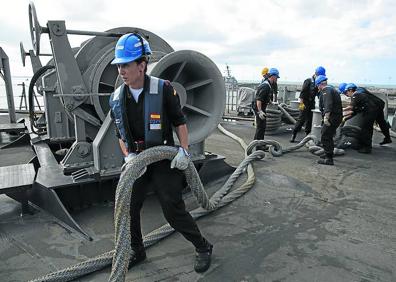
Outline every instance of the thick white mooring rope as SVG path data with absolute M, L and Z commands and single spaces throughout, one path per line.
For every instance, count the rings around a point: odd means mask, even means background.
M 34 282 L 43 281 L 70 281 L 77 278 L 112 265 L 111 275 L 108 281 L 124 281 L 127 270 L 129 259 L 133 252 L 130 247 L 130 201 L 133 184 L 139 176 L 141 170 L 150 164 L 165 159 L 171 160 L 177 153 L 177 148 L 166 146 L 158 146 L 144 151 L 137 156 L 132 162 L 128 163 L 125 171 L 121 176 L 117 187 L 115 201 L 115 249 L 69 267 L 33 280 Z M 255 179 L 254 171 L 250 163 L 255 160 L 265 157 L 264 151 L 255 151 L 244 159 L 236 169 L 224 185 L 209 199 L 204 189 L 197 172 L 191 161 L 185 172 L 187 182 L 192 192 L 200 205 L 200 207 L 192 211 L 191 215 L 196 219 L 226 205 L 244 194 L 253 186 Z M 163 238 L 174 232 L 173 228 L 166 224 L 143 237 L 145 247 L 151 246 Z M 246 182 L 236 189 L 230 192 L 230 190 L 237 179 L 246 170 L 248 175 Z M 235 136 L 245 150 L 247 147 L 243 140 Z
M 128 269 L 129 258 L 134 254 L 130 247 L 130 201 L 134 182 L 139 176 L 141 171 L 150 164 L 165 159 L 172 160 L 177 153 L 177 148 L 168 146 L 158 146 L 146 150 L 139 154 L 134 160 L 127 164 L 125 171 L 121 176 L 116 190 L 114 215 L 115 219 L 115 249 L 92 258 L 77 264 L 33 280 L 31 282 L 58 281 L 70 281 L 83 276 L 112 265 L 109 281 L 124 281 L 126 273 Z M 315 140 L 314 136 L 306 136 L 299 144 L 283 149 L 279 142 L 271 140 L 256 140 L 247 145 L 242 139 L 226 130 L 219 124 L 218 129 L 228 136 L 239 142 L 245 152 L 245 158 L 238 166 L 222 187 L 209 199 L 204 189 L 198 174 L 192 162 L 190 162 L 188 168 L 184 171 L 187 182 L 200 207 L 190 212 L 194 219 L 201 217 L 230 203 L 244 194 L 251 189 L 255 181 L 255 175 L 251 162 L 265 157 L 265 152 L 260 150 L 252 152 L 255 146 L 270 145 L 270 153 L 275 156 L 280 156 L 285 153 L 302 148 L 309 140 Z M 166 224 L 144 236 L 144 246 L 148 247 L 173 233 L 174 229 L 168 224 Z M 246 171 L 247 173 L 247 179 L 241 186 L 229 192 L 240 175 Z M 318 152 L 316 146 L 309 146 L 314 148 L 313 152 Z

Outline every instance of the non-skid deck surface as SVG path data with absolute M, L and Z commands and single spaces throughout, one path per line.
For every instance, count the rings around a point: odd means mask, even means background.
M 25 164 L 32 160 L 35 156 L 35 153 L 29 144 L 26 146 L 20 146 L 12 148 L 10 148 L 0 149 L 0 167 L 8 166 L 12 165 Z
M 0 167 L 0 192 L 5 193 L 8 191 L 15 191 L 22 188 L 33 184 L 35 176 L 35 172 L 33 164 L 25 164 L 8 166 Z

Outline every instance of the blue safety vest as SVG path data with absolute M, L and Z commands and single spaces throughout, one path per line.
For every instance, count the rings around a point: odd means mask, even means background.
M 149 75 L 149 87 L 144 90 L 141 95 L 144 95 L 144 136 L 145 147 L 147 148 L 158 145 L 163 144 L 163 132 L 164 128 L 163 117 L 163 88 L 164 80 Z M 125 144 L 128 151 L 132 150 L 133 146 L 130 142 L 135 142 L 131 132 L 127 132 L 127 126 L 128 121 L 126 113 L 125 97 L 126 85 L 123 84 L 111 94 L 109 102 L 112 113 L 112 116 L 121 138 Z

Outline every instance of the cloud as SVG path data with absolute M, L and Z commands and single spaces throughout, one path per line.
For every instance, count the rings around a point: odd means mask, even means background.
M 225 62 L 232 64 L 257 63 L 257 59 L 260 58 L 270 57 L 272 55 L 276 52 L 280 52 L 283 50 L 292 50 L 297 49 L 299 45 L 298 41 L 293 38 L 283 34 L 278 34 L 274 32 L 270 32 L 260 37 L 233 44 L 227 44 L 225 51 L 220 54 L 215 55 L 215 57 L 218 61 Z
M 193 20 L 184 24 L 173 27 L 162 32 L 165 37 L 170 40 L 184 42 L 205 42 L 220 43 L 226 39 L 226 36 L 222 33 L 215 27 Z M 192 32 L 185 32 L 190 31 Z
M 0 34 L 0 45 L 2 46 L 5 44 L 14 44 L 19 46 L 19 42 L 22 41 L 30 40 L 30 34 L 26 33 L 26 30 L 25 30 L 18 26 L 13 26 L 6 22 L 6 23 L 0 21 L 0 27 L 1 25 Z
M 65 20 L 67 29 L 101 31 L 124 26 L 137 27 L 148 30 L 160 36 L 176 50 L 189 49 L 198 51 L 210 57 L 222 70 L 227 62 L 238 79 L 257 79 L 263 66 L 277 66 L 281 73 L 281 79 L 300 81 L 311 75 L 317 64 L 327 67 L 331 79 L 343 80 L 378 79 L 378 83 L 396 83 L 396 77 L 392 66 L 395 62 L 394 42 L 396 42 L 396 15 L 393 8 L 393 0 L 365 0 L 359 1 L 325 0 L 320 1 L 314 0 L 297 1 L 291 0 L 271 0 L 267 1 L 249 0 L 188 1 L 176 0 L 163 1 L 153 0 L 145 6 L 132 1 L 114 1 L 98 0 L 84 2 L 73 0 L 60 0 L 55 2 L 50 0 L 35 0 L 38 18 L 41 24 L 45 25 L 48 20 Z M 27 50 L 31 47 L 27 13 L 28 1 L 11 1 L 0 19 L 0 44 L 7 47 L 6 51 L 15 69 L 12 73 L 29 72 L 21 67 L 18 43 L 22 40 Z M 41 38 L 42 51 L 46 53 L 50 51 L 48 36 L 43 34 Z M 68 36 L 73 47 L 90 37 L 77 36 Z

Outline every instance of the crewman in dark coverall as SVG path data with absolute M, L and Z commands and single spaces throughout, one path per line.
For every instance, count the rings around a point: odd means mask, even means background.
M 268 104 L 271 103 L 271 98 L 273 94 L 273 90 L 272 85 L 277 82 L 277 80 L 279 77 L 279 71 L 275 68 L 271 68 L 268 73 L 268 79 L 264 80 L 259 86 L 256 93 L 256 98 L 253 107 L 255 113 L 256 119 L 256 130 L 254 140 L 264 140 L 264 138 L 266 127 L 266 116 L 267 118 L 266 109 Z M 258 146 L 257 149 L 264 150 L 265 148 L 261 146 Z
M 354 114 L 362 112 L 364 121 L 364 125 L 361 131 L 361 133 L 358 139 L 359 143 L 359 147 L 358 152 L 363 153 L 371 153 L 372 147 L 373 124 L 376 121 L 381 129 L 381 130 L 384 135 L 384 140 L 379 144 L 382 145 L 392 142 L 390 135 L 389 126 L 385 119 L 383 109 L 384 111 L 385 102 L 370 92 L 366 89 L 362 87 L 357 87 L 354 83 L 350 83 L 346 85 L 345 91 L 347 96 L 351 97 L 351 102 L 350 107 Z
M 336 132 L 336 130 L 341 123 L 342 119 L 342 107 L 340 94 L 338 92 L 335 88 L 327 84 L 327 77 L 323 75 L 319 75 L 315 80 L 315 84 L 318 88 L 320 92 L 319 101 L 320 110 L 321 110 L 323 118 L 323 122 L 321 138 L 321 142 L 325 152 L 324 158 L 321 158 L 318 162 L 319 164 L 330 165 L 334 165 L 333 159 L 334 143 L 333 138 Z
M 115 122 L 120 146 L 127 162 L 131 160 L 144 149 L 160 145 L 175 146 L 172 131 L 174 125 L 180 144 L 177 154 L 172 161 L 164 160 L 149 165 L 141 177 L 137 179 L 133 186 L 130 209 L 131 223 L 131 247 L 135 254 L 130 258 L 129 268 L 146 259 L 146 255 L 142 238 L 140 219 L 140 212 L 149 186 L 157 196 L 166 219 L 173 228 L 180 233 L 196 247 L 196 257 L 194 266 L 195 272 L 205 272 L 209 267 L 211 262 L 212 246 L 201 234 L 194 220 L 187 211 L 182 197 L 185 181 L 183 170 L 187 168 L 189 162 L 188 143 L 188 134 L 185 117 L 182 112 L 179 97 L 169 82 L 146 75 L 149 56 L 152 52 L 147 41 L 138 34 L 131 33 L 123 36 L 118 40 L 115 49 L 115 58 L 111 63 L 117 65 L 119 74 L 124 83 L 112 93 L 110 100 L 111 114 Z
M 297 121 L 293 130 L 292 136 L 290 142 L 294 143 L 298 132 L 299 132 L 305 123 L 305 132 L 307 136 L 311 132 L 313 112 L 312 111 L 315 107 L 315 98 L 318 94 L 318 89 L 315 84 L 315 78 L 320 75 L 325 75 L 325 67 L 320 66 L 315 69 L 315 72 L 312 77 L 306 79 L 303 83 L 302 89 L 299 96 L 299 107 L 300 113 Z

